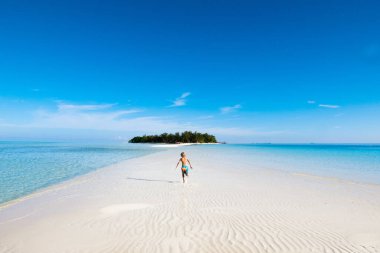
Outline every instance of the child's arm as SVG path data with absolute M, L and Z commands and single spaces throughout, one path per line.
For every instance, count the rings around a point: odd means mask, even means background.
M 177 164 L 175 169 L 177 169 L 178 166 L 180 162 L 180 159 Z
M 191 169 L 193 169 L 193 168 L 189 160 L 187 158 L 187 160 L 189 164 Z

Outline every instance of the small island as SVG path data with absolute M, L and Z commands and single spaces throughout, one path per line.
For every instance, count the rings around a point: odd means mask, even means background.
M 178 132 L 174 134 L 168 133 L 164 133 L 160 135 L 149 135 L 137 136 L 128 141 L 131 143 L 164 143 L 168 144 L 185 143 L 217 143 L 217 141 L 214 135 L 212 135 L 205 133 L 194 132 L 188 131 L 186 131 L 181 133 Z

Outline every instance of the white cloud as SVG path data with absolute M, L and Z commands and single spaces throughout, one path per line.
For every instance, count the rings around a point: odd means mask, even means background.
M 206 116 L 202 116 L 198 117 L 198 119 L 203 120 L 215 118 L 214 117 L 213 115 L 204 115 Z
M 332 109 L 336 109 L 340 107 L 339 105 L 335 105 L 325 104 L 319 104 L 319 107 L 327 108 Z
M 186 105 L 186 98 L 192 94 L 190 92 L 186 92 L 184 93 L 180 96 L 181 97 L 176 98 L 173 102 L 169 107 L 177 107 Z
M 114 106 L 114 104 L 69 104 L 61 102 L 57 102 L 57 111 L 38 110 L 34 112 L 34 120 L 28 125 L 31 127 L 56 128 L 86 129 L 96 129 L 119 130 L 123 130 L 126 126 L 126 122 L 132 123 L 122 116 L 139 112 L 141 111 L 136 109 L 122 110 L 103 110 L 108 109 Z
M 64 110 L 60 110 L 57 106 L 54 110 L 50 109 L 41 109 L 30 111 L 32 117 L 22 122 L 0 121 L 0 136 L 32 137 L 41 138 L 88 138 L 115 138 L 127 140 L 134 135 L 149 134 L 159 134 L 165 132 L 182 132 L 188 130 L 192 131 L 205 132 L 215 135 L 219 141 L 245 142 L 246 138 L 265 138 L 275 136 L 279 136 L 283 133 L 279 131 L 256 131 L 252 127 L 216 126 L 211 125 L 205 126 L 203 122 L 187 122 L 175 117 L 138 115 L 139 110 L 132 109 L 124 110 L 115 110 L 115 108 L 104 110 L 92 110 L 99 107 L 90 107 L 84 105 L 76 104 L 74 108 L 82 108 L 75 110 L 70 109 Z
M 241 108 L 241 105 L 239 104 L 237 104 L 233 106 L 229 106 L 220 108 L 220 112 L 224 114 L 234 112 Z
M 70 104 L 62 102 L 58 102 L 57 106 L 60 111 L 70 110 L 75 111 L 92 111 L 106 109 L 113 107 L 116 104 Z
M 138 112 L 133 110 L 119 110 L 121 111 L 96 113 L 82 112 L 65 113 L 57 112 L 38 111 L 34 120 L 28 125 L 29 127 L 48 128 L 58 128 L 81 129 L 108 130 L 134 131 L 143 130 L 164 129 L 170 125 L 156 117 L 141 117 L 125 118 L 119 117 L 128 114 Z
M 310 104 L 315 104 L 317 102 L 313 100 L 308 100 L 307 103 Z
M 45 107 L 41 105 L 37 107 L 39 109 L 32 109 L 29 111 L 22 111 L 29 116 L 21 121 L 15 121 L 11 119 L 0 118 L 0 127 L 19 129 L 48 129 L 57 131 L 58 135 L 65 129 L 76 131 L 89 130 L 94 130 L 106 131 L 127 133 L 131 132 L 152 133 L 172 132 L 190 130 L 197 130 L 198 128 L 189 124 L 185 124 L 181 121 L 164 116 L 138 115 L 141 110 L 132 108 L 126 109 L 116 109 L 113 104 L 73 104 L 60 101 L 56 101 L 54 108 Z M 184 93 L 181 97 L 187 97 L 189 94 Z

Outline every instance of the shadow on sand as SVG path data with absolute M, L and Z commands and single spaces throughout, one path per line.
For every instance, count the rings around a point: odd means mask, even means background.
M 176 181 L 164 180 L 153 179 L 139 178 L 128 177 L 125 179 L 130 180 L 145 181 L 154 182 L 158 182 L 173 183 L 180 183 L 180 181 Z

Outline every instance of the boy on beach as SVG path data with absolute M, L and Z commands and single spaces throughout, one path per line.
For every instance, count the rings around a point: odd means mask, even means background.
M 189 170 L 187 163 L 189 164 L 191 169 L 193 169 L 191 164 L 189 160 L 187 158 L 185 153 L 183 151 L 181 154 L 181 157 L 178 162 L 176 166 L 176 169 L 181 161 L 182 164 L 181 169 L 182 173 L 183 183 L 185 183 L 185 175 L 188 176 L 188 168 Z

